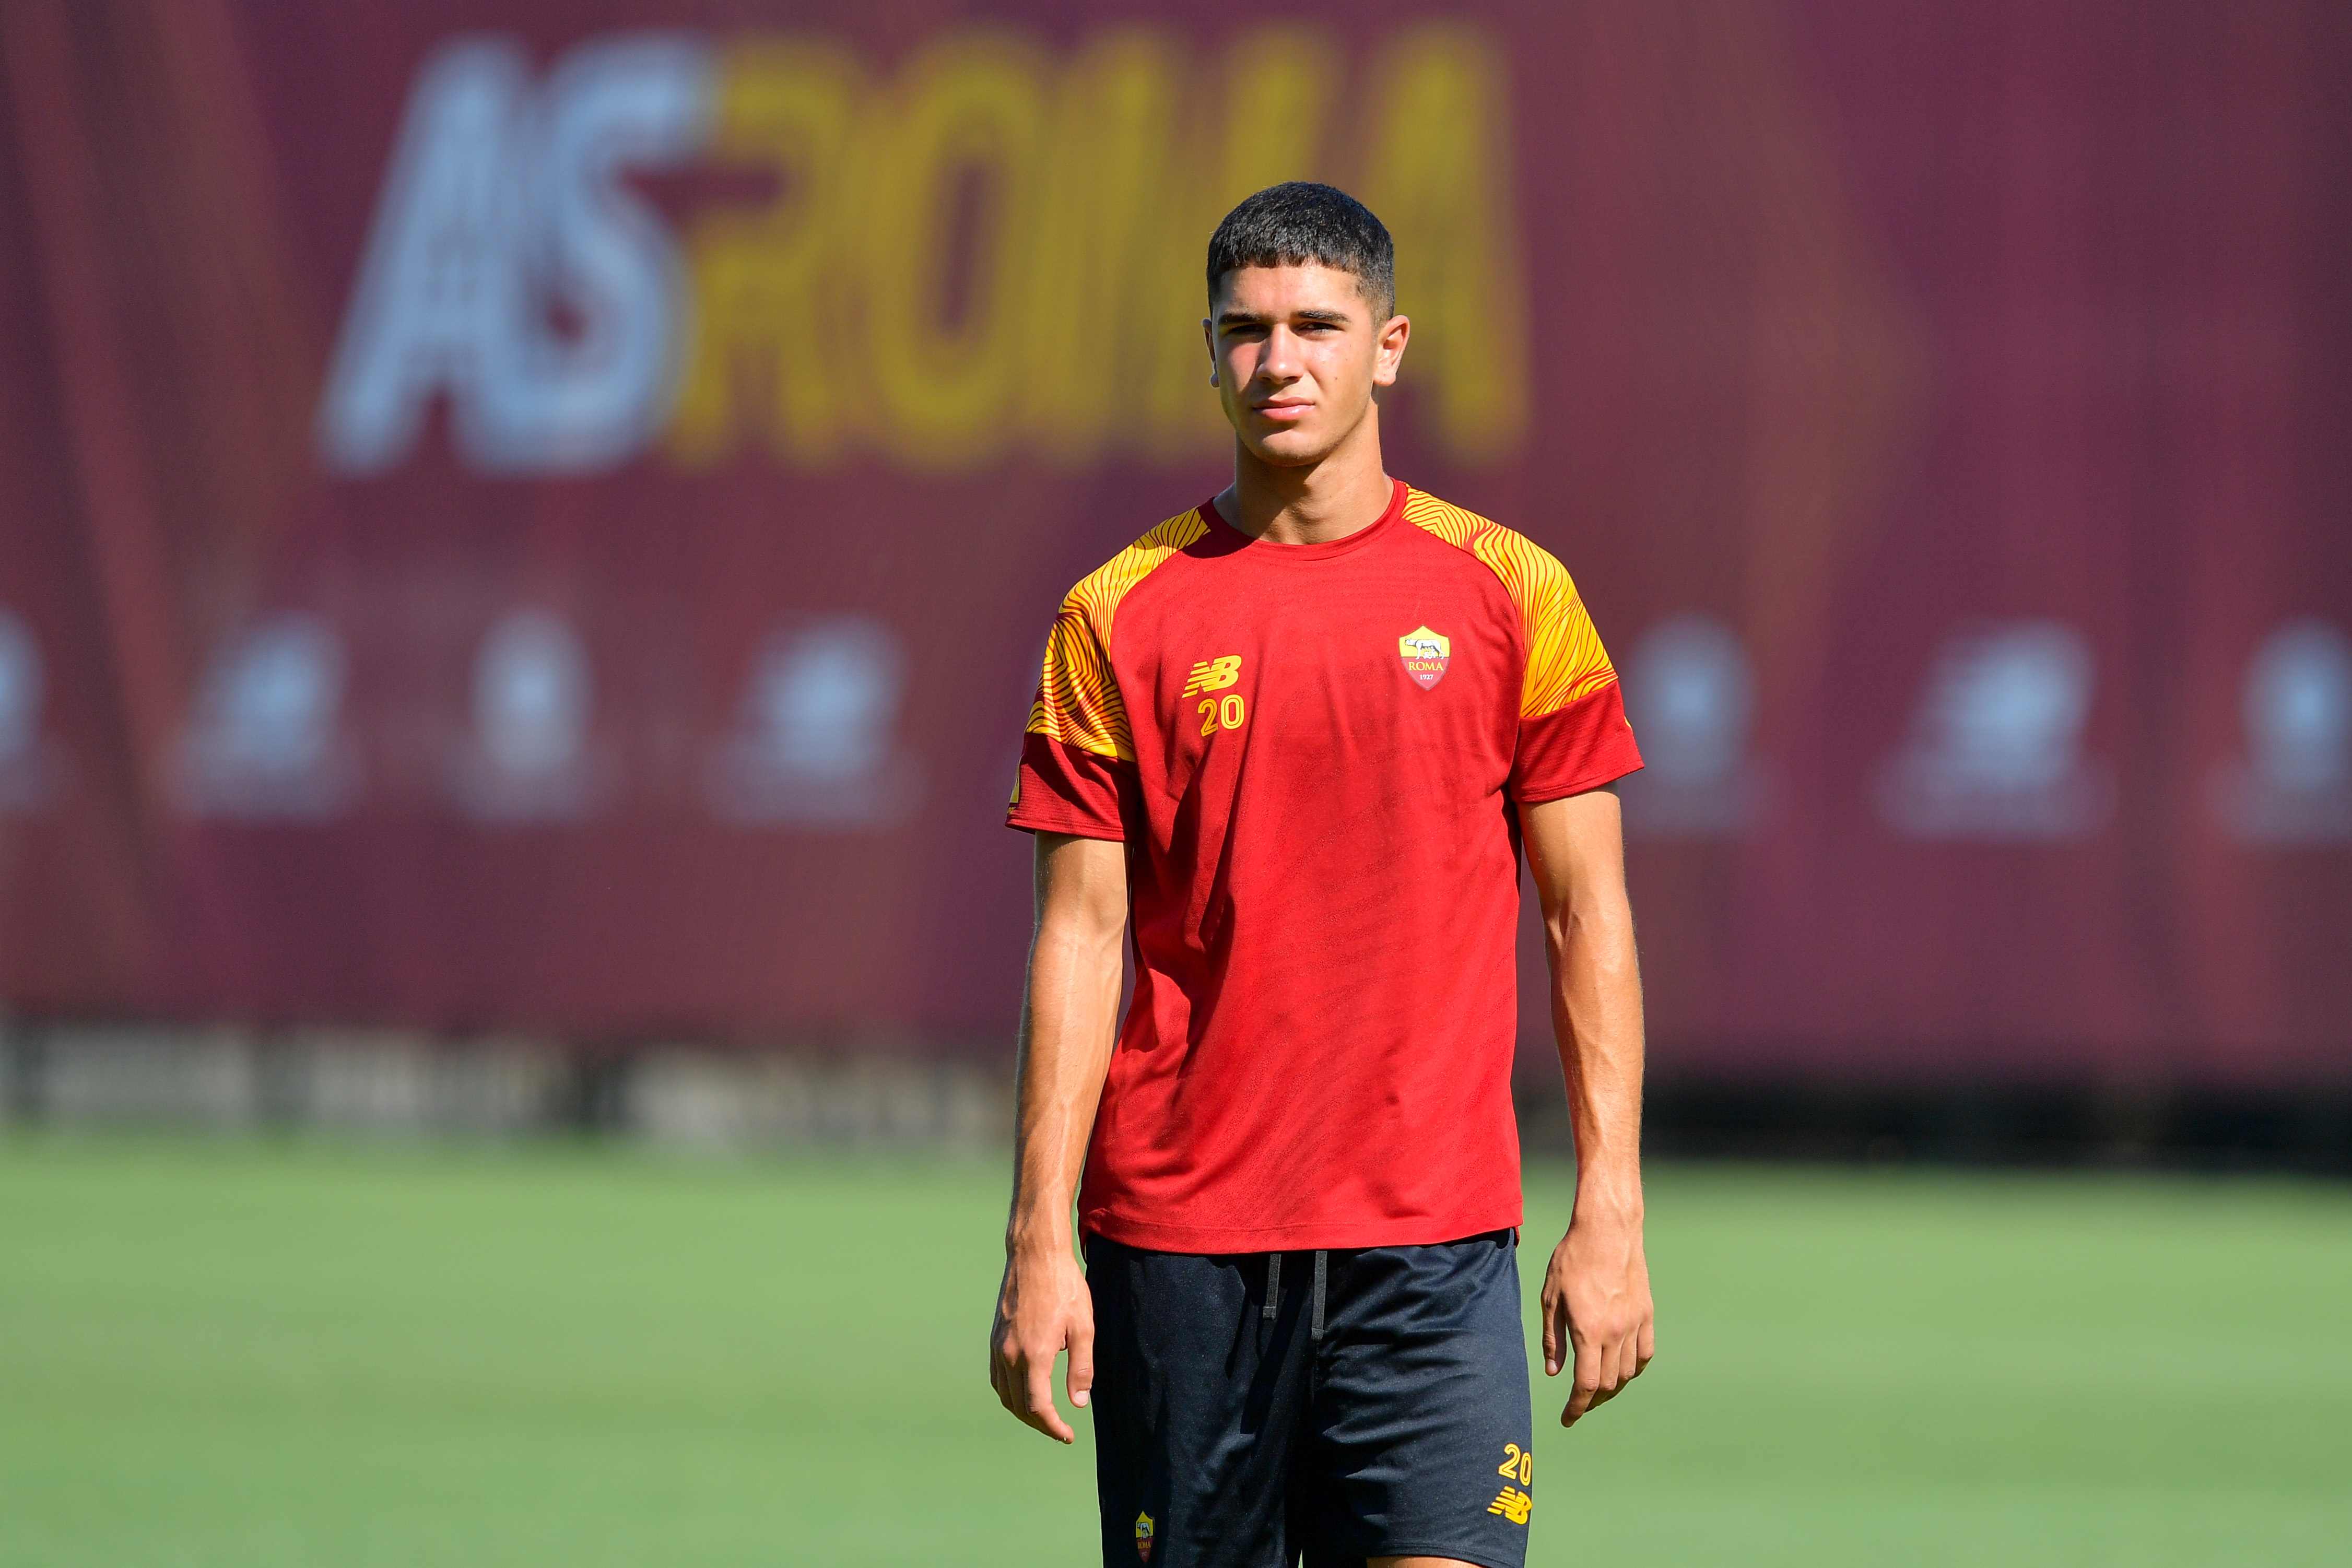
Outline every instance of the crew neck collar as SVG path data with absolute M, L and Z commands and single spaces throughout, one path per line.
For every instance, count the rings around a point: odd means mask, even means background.
M 1325 559 L 1360 549 L 1394 528 L 1402 516 L 1410 487 L 1403 479 L 1392 479 L 1392 496 L 1387 508 L 1373 522 L 1339 539 L 1306 544 L 1278 543 L 1251 537 L 1224 519 L 1212 498 L 1202 503 L 1197 511 L 1210 531 L 1231 551 L 1263 559 L 1308 561 Z

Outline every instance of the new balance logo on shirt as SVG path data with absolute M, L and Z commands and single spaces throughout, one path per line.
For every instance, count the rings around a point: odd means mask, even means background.
M 1238 679 L 1242 659 L 1240 655 L 1226 655 L 1209 661 L 1201 661 L 1192 665 L 1190 677 L 1181 695 L 1189 697 L 1198 693 L 1222 690 L 1234 685 Z

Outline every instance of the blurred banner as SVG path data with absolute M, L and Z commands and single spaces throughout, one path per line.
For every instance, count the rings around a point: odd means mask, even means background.
M 1290 176 L 1341 183 L 1391 225 L 1414 346 L 1385 418 L 1392 472 L 1528 532 L 1568 561 L 1614 653 L 1651 767 L 1624 793 L 1660 1074 L 2318 1082 L 2352 1068 L 2352 15 L 2334 4 L 2141 6 L 2048 0 L 1582 0 L 1542 5 L 812 5 L 530 0 L 9 0 L 0 32 L 0 980 L 18 1013 L 527 1030 L 582 1040 L 1007 1040 L 1028 930 L 1027 841 L 999 826 L 1046 623 L 1063 589 L 1147 527 L 1217 489 L 1230 463 L 1199 340 L 1205 236 L 1232 200 Z

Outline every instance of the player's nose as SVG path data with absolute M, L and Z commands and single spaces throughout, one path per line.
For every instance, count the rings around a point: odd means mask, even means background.
M 1282 382 L 1295 381 L 1304 372 L 1299 340 L 1286 326 L 1277 324 L 1269 334 L 1265 355 L 1261 358 L 1258 373 L 1262 379 Z

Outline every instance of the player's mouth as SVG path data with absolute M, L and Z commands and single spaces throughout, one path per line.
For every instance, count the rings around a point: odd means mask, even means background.
M 1303 418 L 1315 406 L 1309 400 L 1276 400 L 1255 406 L 1255 412 L 1267 419 L 1288 423 Z

